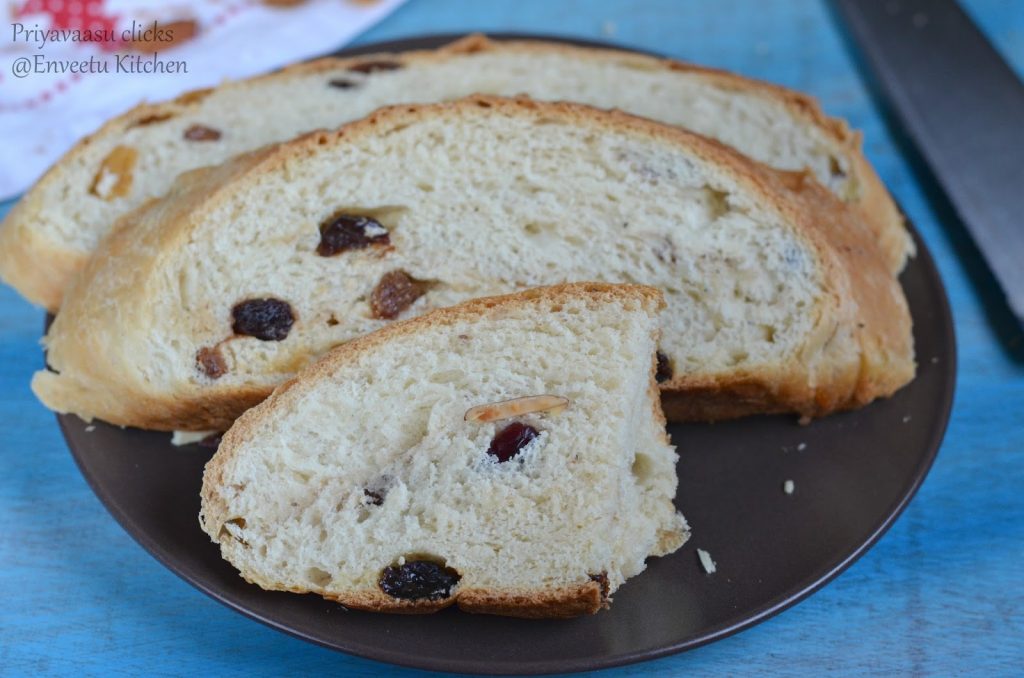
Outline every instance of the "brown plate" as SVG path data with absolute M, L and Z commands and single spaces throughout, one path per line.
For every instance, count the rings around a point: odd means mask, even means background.
M 428 617 L 380 615 L 347 610 L 314 596 L 264 591 L 243 581 L 200 529 L 197 520 L 202 469 L 211 451 L 198 445 L 172 448 L 168 435 L 97 424 L 91 433 L 76 416 L 58 417 L 72 453 L 92 489 L 122 526 L 164 565 L 207 594 L 242 613 L 292 635 L 348 653 L 418 668 L 479 673 L 542 673 L 604 668 L 687 650 L 747 628 L 802 600 L 839 574 L 878 540 L 909 502 L 933 462 L 947 425 L 955 382 L 955 342 L 947 299 L 930 254 L 915 232 L 919 254 L 900 277 L 912 309 L 919 368 L 917 379 L 890 399 L 855 412 L 832 416 L 801 428 L 792 417 L 758 417 L 714 425 L 675 425 L 669 430 L 680 451 L 678 505 L 693 526 L 694 536 L 677 554 L 650 562 L 648 570 L 619 589 L 611 610 L 571 621 L 530 621 L 471 615 L 452 610 Z M 346 54 L 431 47 L 447 42 L 453 35 L 363 46 Z M 705 575 L 694 552 L 698 547 L 710 552 L 719 567 L 715 575 Z M 782 491 L 784 480 L 794 480 L 796 490 L 791 496 Z

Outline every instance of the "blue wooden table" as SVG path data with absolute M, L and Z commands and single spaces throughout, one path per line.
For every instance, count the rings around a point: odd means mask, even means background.
M 817 95 L 829 113 L 843 116 L 865 132 L 867 153 L 917 226 L 938 261 L 953 306 L 960 351 L 960 373 L 952 421 L 936 464 L 913 504 L 875 548 L 829 586 L 805 602 L 754 629 L 691 653 L 606 672 L 618 676 L 640 674 L 819 674 L 823 672 L 1024 675 L 1024 358 L 1024 336 L 1000 314 L 998 294 L 953 217 L 900 151 L 900 141 L 886 126 L 826 6 L 816 0 L 738 0 L 706 2 L 669 0 L 414 0 L 360 39 L 360 43 L 425 33 L 477 30 L 541 32 L 611 40 L 785 84 Z M 327 651 L 280 634 L 223 608 L 164 569 L 124 533 L 90 492 L 68 453 L 52 415 L 33 399 L 27 384 L 42 363 L 39 339 L 43 314 L 0 285 L 0 587 L 0 675 L 283 675 L 325 673 L 410 675 L 417 673 Z M 1019 72 L 1024 71 L 1024 0 L 969 0 L 965 6 Z

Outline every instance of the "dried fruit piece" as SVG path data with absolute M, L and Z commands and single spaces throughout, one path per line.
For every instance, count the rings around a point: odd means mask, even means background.
M 385 567 L 379 581 L 379 587 L 384 593 L 395 598 L 410 600 L 426 599 L 437 600 L 450 597 L 452 589 L 462 577 L 455 570 L 430 561 L 417 560 L 406 562 L 401 565 Z
M 421 296 L 426 292 L 424 285 L 401 270 L 395 270 L 384 275 L 371 293 L 370 302 L 372 317 L 380 319 L 393 319 L 410 306 Z
M 394 480 L 392 476 L 384 474 L 367 483 L 363 490 L 364 499 L 363 501 L 364 505 L 373 505 L 378 506 L 382 505 Z
M 354 81 L 342 78 L 337 78 L 329 81 L 328 84 L 331 87 L 342 89 L 349 89 L 357 87 L 358 83 L 354 82 Z
M 600 593 L 602 604 L 608 600 L 610 592 L 610 587 L 606 571 L 599 574 L 590 574 L 589 578 L 593 581 L 597 582 L 600 586 Z
M 235 305 L 232 310 L 233 323 L 232 328 L 236 334 L 252 336 L 265 341 L 279 341 L 286 338 L 294 322 L 294 317 L 290 305 L 286 302 L 271 298 L 245 300 Z
M 539 435 L 538 431 L 531 426 L 516 421 L 506 427 L 494 436 L 487 452 L 490 455 L 495 457 L 500 464 L 512 459 L 524 448 Z
M 534 395 L 472 407 L 464 414 L 464 421 L 490 422 L 520 416 L 531 413 L 544 412 L 551 414 L 557 414 L 564 410 L 570 403 L 569 399 L 560 396 L 548 395 Z
M 376 61 L 368 61 L 356 64 L 348 68 L 349 71 L 366 74 L 381 71 L 391 71 L 403 68 L 403 64 L 397 61 L 378 60 Z
M 655 378 L 658 383 L 662 383 L 671 380 L 673 376 L 673 369 L 669 358 L 663 353 L 659 351 L 656 354 L 657 368 L 656 366 Z
M 317 248 L 317 253 L 322 256 L 332 256 L 351 249 L 363 249 L 371 245 L 389 245 L 390 241 L 388 230 L 376 220 L 370 217 L 345 214 L 341 214 L 332 217 L 320 226 L 321 240 Z
M 214 433 L 204 438 L 198 442 L 199 446 L 216 450 L 218 449 L 223 437 L 223 432 L 217 432 L 219 433 Z
M 133 147 L 118 145 L 103 160 L 90 188 L 91 193 L 105 200 L 110 200 L 126 195 L 130 190 L 133 178 L 132 172 L 138 156 L 137 150 Z
M 224 375 L 228 370 L 226 362 L 221 354 L 218 345 L 213 347 L 203 347 L 198 350 L 196 358 L 197 365 L 209 378 L 216 379 Z
M 830 174 L 833 179 L 845 179 L 847 175 L 838 159 L 833 156 L 829 156 L 829 168 Z
M 198 124 L 194 124 L 184 131 L 183 138 L 190 141 L 214 141 L 221 139 L 221 132 L 217 129 Z
M 135 121 L 131 126 L 132 128 L 146 126 L 167 120 L 173 118 L 175 114 L 170 112 L 163 112 L 161 113 L 156 113 L 145 116 Z

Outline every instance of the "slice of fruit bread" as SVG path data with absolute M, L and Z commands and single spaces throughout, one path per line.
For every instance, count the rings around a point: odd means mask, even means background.
M 0 276 L 31 300 L 55 312 L 69 282 L 119 216 L 151 199 L 165 194 L 178 174 L 319 128 L 334 128 L 385 105 L 444 101 L 479 93 L 513 96 L 524 94 L 543 100 L 565 100 L 618 109 L 687 128 L 719 140 L 768 165 L 787 170 L 806 170 L 842 200 L 860 211 L 870 225 L 893 270 L 899 270 L 914 247 L 898 209 L 861 151 L 861 137 L 841 120 L 824 115 L 812 97 L 784 88 L 724 72 L 639 54 L 538 41 L 493 42 L 477 34 L 438 50 L 325 59 L 291 67 L 275 73 L 186 94 L 171 101 L 142 105 L 114 119 L 76 145 L 19 201 L 0 228 Z
M 393 612 L 431 612 L 455 604 L 467 611 L 530 617 L 564 617 L 596 612 L 626 580 L 644 570 L 646 557 L 670 554 L 685 542 L 689 528 L 672 504 L 677 484 L 674 449 L 666 436 L 654 375 L 661 293 L 647 286 L 595 284 L 563 285 L 473 301 L 394 324 L 334 350 L 240 418 L 226 434 L 203 477 L 201 525 L 245 579 L 266 589 L 315 593 L 353 608 Z
M 900 286 L 890 272 L 868 226 L 817 183 L 766 168 L 709 139 L 641 118 L 574 104 L 475 97 L 454 102 L 386 109 L 334 132 L 321 132 L 182 176 L 168 196 L 130 214 L 98 251 L 69 295 L 45 339 L 51 371 L 39 372 L 32 383 L 36 394 L 53 409 L 143 428 L 220 431 L 306 364 L 333 347 L 392 321 L 477 297 L 572 281 L 634 282 L 663 289 L 668 307 L 662 339 L 664 407 L 670 419 L 703 420 L 771 411 L 819 416 L 889 395 L 914 376 L 910 315 Z

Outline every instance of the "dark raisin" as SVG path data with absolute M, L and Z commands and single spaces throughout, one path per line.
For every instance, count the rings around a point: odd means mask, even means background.
M 209 378 L 216 379 L 224 375 L 227 371 L 227 366 L 218 346 L 200 348 L 196 356 L 196 364 Z
M 351 249 L 363 249 L 371 245 L 390 245 L 389 233 L 379 222 L 372 218 L 363 216 L 341 214 L 326 220 L 320 227 L 321 239 L 316 252 L 323 257 L 332 256 Z
M 837 158 L 833 157 L 829 157 L 829 167 L 832 178 L 837 179 L 845 179 L 847 175 L 846 174 Z
M 286 302 L 271 298 L 245 300 L 235 305 L 232 310 L 233 323 L 232 328 L 236 334 L 252 336 L 265 341 L 279 341 L 286 338 L 294 322 L 294 317 L 290 305 Z
M 367 74 L 380 71 L 390 71 L 402 69 L 403 65 L 398 61 L 377 60 L 379 61 L 367 61 L 351 66 L 348 70 L 352 72 Z
M 534 439 L 539 435 L 538 431 L 531 426 L 516 422 L 507 426 L 495 435 L 487 452 L 490 455 L 496 457 L 499 463 L 507 462 L 513 458 Z
M 336 78 L 338 79 L 333 79 L 328 82 L 328 86 L 340 89 L 348 89 L 353 88 L 358 86 L 358 83 L 350 80 L 341 78 Z
M 221 139 L 221 132 L 213 128 L 197 124 L 187 128 L 183 134 L 184 139 L 191 141 L 215 141 Z
M 199 446 L 216 450 L 219 446 L 222 440 L 223 432 L 220 432 L 209 435 L 198 442 Z
M 609 598 L 610 588 L 606 572 L 601 572 L 603 573 L 589 575 L 591 580 L 597 582 L 600 586 L 601 601 L 605 601 Z
M 367 499 L 366 503 L 377 506 L 382 505 L 384 500 L 384 490 L 376 490 L 364 489 L 364 495 Z
M 673 376 L 673 369 L 670 360 L 666 355 L 659 351 L 656 354 L 657 367 L 656 368 L 655 378 L 658 383 L 662 383 L 671 380 Z
M 370 301 L 372 316 L 379 319 L 394 319 L 426 292 L 423 284 L 415 280 L 401 269 L 385 274 L 371 293 Z
M 452 588 L 462 578 L 456 571 L 433 562 L 420 560 L 407 562 L 402 565 L 385 567 L 378 584 L 383 592 L 395 598 L 410 600 L 424 599 L 437 600 L 450 597 Z

